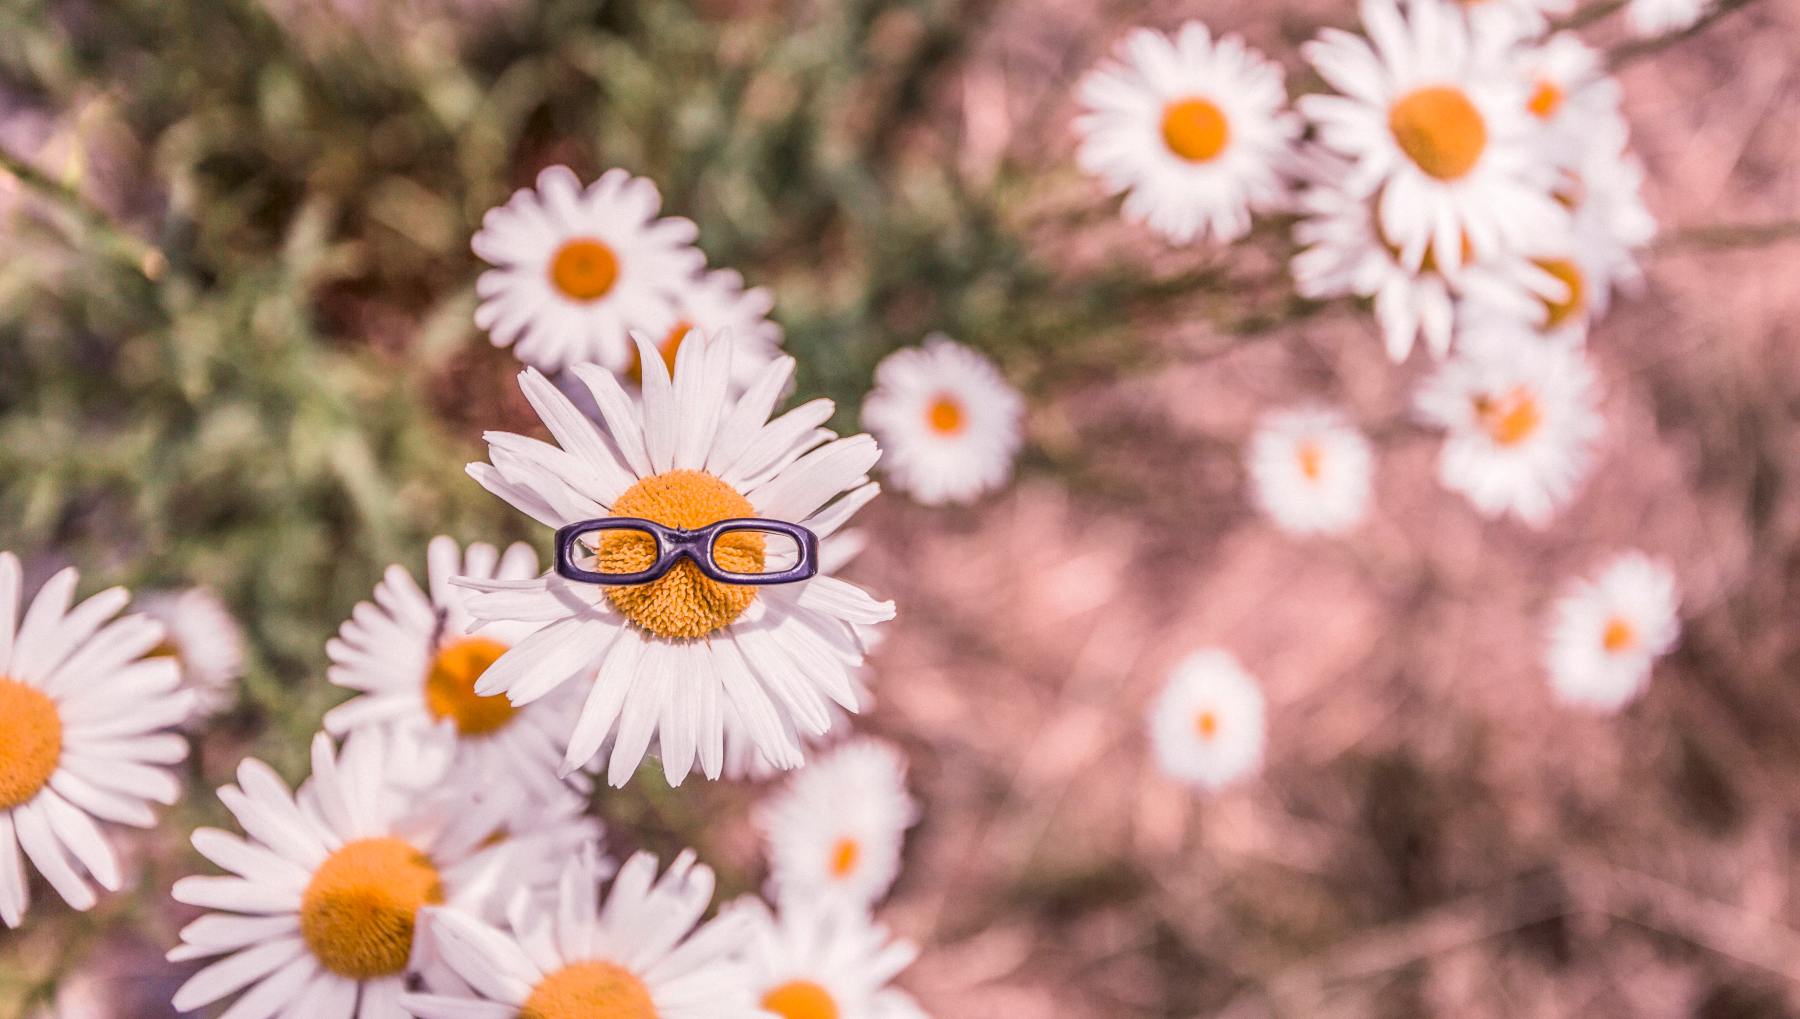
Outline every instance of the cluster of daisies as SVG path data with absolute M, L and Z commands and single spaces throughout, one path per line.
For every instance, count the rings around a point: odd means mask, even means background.
M 733 270 L 709 270 L 692 221 L 660 215 L 661 197 L 654 182 L 615 168 L 585 187 L 569 168 L 544 169 L 533 188 L 519 189 L 506 204 L 489 211 L 471 246 L 492 267 L 479 278 L 476 320 L 497 346 L 509 347 L 522 361 L 544 372 L 586 411 L 597 411 L 580 376 L 602 370 L 644 386 L 646 359 L 657 359 L 671 372 L 687 338 L 695 336 L 721 337 L 733 346 L 731 390 L 745 392 L 779 355 L 784 332 L 769 316 L 774 302 L 766 288 L 746 288 L 744 278 Z M 917 346 L 900 349 L 880 363 L 862 409 L 863 423 L 885 447 L 887 478 L 922 504 L 967 503 L 1006 484 L 1022 439 L 1024 401 L 989 358 L 936 333 Z
M 686 559 L 647 584 L 586 585 L 542 568 L 534 549 L 432 539 L 422 580 L 395 564 L 326 645 L 329 681 L 351 692 L 312 741 L 309 775 L 295 788 L 255 758 L 217 795 L 242 831 L 196 830 L 193 847 L 224 872 L 180 879 L 173 897 L 207 912 L 183 930 L 171 961 L 210 960 L 173 997 L 183 1012 L 224 1002 L 227 1019 L 519 1016 L 548 1019 L 898 1019 L 923 1013 L 889 982 L 916 954 L 873 920 L 873 908 L 898 875 L 903 831 L 917 819 L 899 752 L 876 742 L 841 743 L 758 811 L 770 854 L 772 904 L 735 902 L 711 921 L 714 875 L 685 852 L 665 868 L 642 852 L 615 866 L 590 809 L 598 779 L 623 787 L 652 759 L 666 784 L 792 770 L 841 735 L 870 698 L 861 665 L 894 607 L 836 575 L 861 545 L 849 522 L 880 490 L 868 474 L 882 452 L 874 437 L 831 432 L 829 399 L 776 411 L 792 387 L 794 359 L 744 344 L 741 333 L 692 328 L 662 348 L 652 334 L 632 329 L 629 367 L 604 343 L 613 320 L 602 313 L 578 321 L 597 345 L 569 364 L 562 387 L 531 367 L 519 379 L 550 440 L 492 431 L 472 479 L 550 531 L 586 519 L 627 515 L 682 529 L 750 516 L 803 525 L 819 538 L 819 572 L 788 585 L 725 584 Z M 20 562 L 0 555 L 0 920 L 21 923 L 30 886 L 23 860 L 77 910 L 125 880 L 101 821 L 146 827 L 183 789 L 172 770 L 189 750 L 180 728 L 220 702 L 242 657 L 223 608 L 199 591 L 157 598 L 133 615 L 120 588 L 73 605 L 74 570 L 50 578 L 22 614 Z M 653 276 L 693 261 L 668 254 L 684 230 L 656 221 L 653 187 L 612 174 L 584 192 L 555 170 L 541 179 L 542 205 L 517 199 L 496 214 L 541 229 L 570 220 L 581 230 L 639 223 L 638 232 L 560 241 L 588 247 L 552 258 L 539 274 L 558 286 L 604 263 L 622 287 L 636 253 L 661 251 Z M 975 403 L 972 387 L 1001 384 L 991 364 L 937 337 L 889 361 L 877 416 L 901 431 L 920 375 L 951 374 L 913 410 L 948 434 L 995 428 L 995 402 Z M 1004 477 L 989 465 L 931 493 L 944 499 Z M 643 215 L 583 218 L 585 193 Z M 906 468 L 936 479 L 940 452 L 920 447 Z M 541 351 L 558 335 L 531 327 L 518 335 Z M 483 317 L 500 328 L 515 324 L 504 300 Z M 1018 401 L 998 402 L 1016 444 Z M 518 246 L 487 236 L 479 246 L 516 255 Z M 740 551 L 759 560 L 778 554 L 759 544 Z
M 1640 197 L 1643 168 L 1630 151 L 1618 84 L 1606 74 L 1604 56 L 1553 23 L 1572 11 L 1566 0 L 1362 0 L 1360 33 L 1327 28 L 1301 50 L 1329 91 L 1289 100 L 1280 67 L 1233 37 L 1190 20 L 1172 34 L 1136 29 L 1079 85 L 1078 162 L 1123 200 L 1123 214 L 1175 244 L 1235 241 L 1249 233 L 1253 214 L 1282 213 L 1293 217 L 1295 287 L 1305 297 L 1368 299 L 1390 359 L 1405 361 L 1421 339 L 1435 363 L 1415 394 L 1418 421 L 1443 433 L 1438 480 L 1485 515 L 1543 528 L 1572 500 L 1593 464 L 1602 421 L 1587 336 L 1615 294 L 1641 282 L 1638 255 L 1656 228 Z M 1677 598 L 1668 568 L 1634 552 L 1620 557 L 1593 580 L 1573 582 L 1556 606 L 1546 660 L 1555 692 L 1569 703 L 1616 709 L 1642 689 L 1653 661 L 1675 641 Z M 1375 457 L 1367 439 L 1341 410 L 1311 405 L 1269 413 L 1259 424 L 1245 454 L 1255 502 L 1280 528 L 1299 535 L 1341 534 L 1356 527 L 1367 513 Z M 1253 680 L 1223 652 L 1207 651 L 1180 667 L 1152 716 L 1153 744 L 1169 772 L 1210 787 L 1253 768 L 1261 742 L 1264 709 Z M 1705 13 L 1696 0 L 1631 0 L 1627 17 L 1643 34 L 1680 31 Z

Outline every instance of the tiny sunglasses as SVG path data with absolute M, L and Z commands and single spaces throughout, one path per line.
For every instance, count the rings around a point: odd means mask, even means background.
M 604 517 L 576 522 L 560 528 L 556 533 L 555 568 L 558 575 L 571 581 L 610 586 L 629 586 L 650 583 L 666 575 L 682 558 L 693 562 L 703 575 L 722 584 L 765 585 L 792 583 L 812 578 L 818 571 L 818 537 L 809 529 L 789 522 L 759 518 L 738 518 L 722 520 L 699 529 L 672 528 L 641 517 Z M 625 573 L 598 572 L 578 566 L 577 555 L 591 555 L 599 548 L 598 541 L 584 545 L 580 539 L 609 532 L 639 532 L 649 535 L 657 545 L 655 563 L 640 571 Z M 731 570 L 720 564 L 715 553 L 727 535 L 761 535 L 758 558 L 768 562 L 772 569 L 751 573 Z M 774 552 L 762 552 L 766 546 Z

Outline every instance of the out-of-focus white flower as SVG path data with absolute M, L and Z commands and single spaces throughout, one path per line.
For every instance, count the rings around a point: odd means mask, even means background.
M 195 587 L 187 590 L 149 593 L 138 603 L 138 610 L 164 625 L 164 640 L 151 654 L 172 656 L 180 668 L 183 685 L 195 694 L 194 722 L 231 708 L 238 696 L 237 684 L 244 671 L 244 648 L 241 628 L 224 604 L 209 588 Z
M 1510 63 L 1527 90 L 1526 109 L 1546 129 L 1544 156 L 1564 166 L 1575 165 L 1595 137 L 1609 137 L 1625 131 L 1620 109 L 1621 91 L 1618 82 L 1606 74 L 1601 54 L 1570 33 L 1559 33 L 1538 44 L 1519 46 L 1510 53 Z
M 894 938 L 885 927 L 875 922 L 865 906 L 834 899 L 786 899 L 775 913 L 761 900 L 746 897 L 732 904 L 727 911 L 749 917 L 751 933 L 744 957 L 751 967 L 751 987 L 763 1010 L 779 1019 L 927 1019 L 913 998 L 890 984 L 919 954 L 913 943 Z
M 1528 89 L 1506 65 L 1501 49 L 1476 43 L 1465 20 L 1441 0 L 1411 0 L 1404 15 L 1395 0 L 1363 0 L 1360 11 L 1367 38 L 1328 28 L 1301 51 L 1339 95 L 1307 95 L 1298 100 L 1301 111 L 1314 121 L 1322 144 L 1350 160 L 1352 169 L 1342 186 L 1353 195 L 1375 195 L 1380 234 L 1398 251 L 1401 265 L 1417 270 L 1430 256 L 1445 272 L 1455 273 L 1466 260 L 1486 260 L 1517 249 L 1545 231 L 1559 229 L 1567 217 L 1550 195 L 1556 172 L 1542 150 L 1541 127 L 1527 110 Z
M 607 867 L 591 850 L 569 860 L 554 896 L 517 896 L 508 911 L 509 932 L 453 908 L 429 911 L 428 928 L 455 978 L 450 990 L 434 986 L 432 994 L 407 994 L 401 1004 L 420 1019 L 516 1016 L 532 1019 L 768 1019 L 754 1004 L 746 965 L 737 958 L 746 949 L 750 917 L 731 912 L 702 924 L 714 892 L 714 874 L 686 851 L 658 878 L 656 857 L 644 852 L 631 857 L 606 888 Z
M 1225 243 L 1249 231 L 1251 213 L 1279 206 L 1285 199 L 1283 168 L 1289 146 L 1300 133 L 1299 119 L 1285 109 L 1287 100 L 1281 68 L 1230 34 L 1215 40 L 1202 22 L 1188 21 L 1171 37 L 1149 29 L 1134 29 L 1109 58 L 1084 78 L 1076 91 L 1085 110 L 1075 124 L 1082 139 L 1077 158 L 1083 168 L 1101 179 L 1110 191 L 1125 194 L 1124 213 L 1177 244 L 1210 237 Z
M 1357 526 L 1367 513 L 1374 457 L 1367 439 L 1337 411 L 1319 408 L 1302 408 L 1268 413 L 1259 423 L 1249 445 L 1247 464 L 1257 505 L 1281 528 L 1294 534 L 1341 533 Z
M 691 335 L 715 336 L 733 345 L 732 378 L 735 389 L 741 392 L 779 354 L 783 336 L 781 326 L 769 318 L 775 301 L 772 292 L 763 287 L 745 288 L 743 277 L 734 270 L 720 269 L 703 273 L 673 289 L 673 303 L 666 318 L 633 326 L 654 339 L 668 371 L 673 373 L 679 347 Z M 634 347 L 628 372 L 633 381 L 641 384 L 641 363 Z
M 1616 557 L 1595 579 L 1575 579 L 1553 606 L 1546 660 L 1553 690 L 1561 702 L 1601 711 L 1614 711 L 1636 698 L 1646 686 L 1655 660 L 1672 649 L 1679 635 L 1678 600 L 1675 579 L 1668 567 L 1634 550 Z
M 1471 33 L 1479 46 L 1502 46 L 1515 41 L 1539 35 L 1548 27 L 1550 18 L 1568 13 L 1574 8 L 1574 0 L 1454 0 L 1468 20 Z
M 231 875 L 182 878 L 172 889 L 175 900 L 213 911 L 182 930 L 182 944 L 168 953 L 171 962 L 225 956 L 192 976 L 174 995 L 176 1010 L 190 1011 L 239 993 L 233 1014 L 270 1016 L 280 1009 L 310 1019 L 350 1019 L 354 1016 L 397 1015 L 407 973 L 421 973 L 429 982 L 444 968 L 435 944 L 419 930 L 420 910 L 442 903 L 481 913 L 493 912 L 502 897 L 551 879 L 555 874 L 541 856 L 533 864 L 517 843 L 498 838 L 502 813 L 473 807 L 461 795 L 420 796 L 439 776 L 403 774 L 380 730 L 364 730 L 347 739 L 340 753 L 323 733 L 314 738 L 311 776 L 294 795 L 271 768 L 252 758 L 240 763 L 237 783 L 218 792 L 249 838 L 203 827 L 193 834 L 194 848 Z
M 53 575 L 24 607 L 20 561 L 10 552 L 0 552 L 0 921 L 10 928 L 19 926 L 30 902 L 25 859 L 73 909 L 88 910 L 98 901 L 89 880 L 112 892 L 123 886 L 118 859 L 95 819 L 145 828 L 155 824 L 150 803 L 174 804 L 183 788 L 170 768 L 187 757 L 188 744 L 169 729 L 190 718 L 196 695 L 180 688 L 180 672 L 172 658 L 146 656 L 163 638 L 163 626 L 141 614 L 116 618 L 131 598 L 124 588 L 107 589 L 71 607 L 79 576 L 72 567 Z
M 1494 320 L 1460 338 L 1457 351 L 1422 384 L 1415 402 L 1424 420 L 1448 432 L 1438 458 L 1440 483 L 1464 495 L 1487 517 L 1510 514 L 1532 527 L 1543 527 L 1571 497 L 1590 466 L 1591 447 L 1601 428 L 1594 374 L 1579 346 L 1542 338 L 1527 326 Z
M 1633 32 L 1641 36 L 1651 36 L 1684 30 L 1694 25 L 1711 5 L 1711 0 L 1631 0 L 1627 9 L 1627 20 Z
M 703 774 L 717 778 L 724 765 L 724 706 L 729 704 L 766 760 L 784 768 L 799 765 L 802 752 L 788 728 L 821 734 L 830 728 L 829 699 L 852 712 L 858 709 L 851 677 L 864 658 L 859 628 L 889 620 L 894 608 L 824 571 L 804 582 L 782 585 L 728 584 L 703 576 L 693 562 L 684 561 L 650 584 L 611 587 L 568 580 L 555 573 L 532 579 L 458 581 L 477 592 L 465 602 L 472 617 L 485 623 L 524 622 L 543 627 L 495 660 L 475 685 L 481 697 L 503 693 L 520 708 L 574 680 L 587 691 L 563 761 L 564 771 L 582 767 L 613 737 L 608 780 L 619 786 L 631 777 L 655 740 L 668 782 L 679 784 L 699 761 Z M 815 400 L 772 420 L 768 417 L 795 368 L 791 357 L 768 364 L 740 399 L 728 396 L 732 345 L 718 337 L 690 338 L 680 347 L 673 381 L 653 347 L 639 337 L 645 380 L 641 403 L 628 397 L 613 374 L 590 364 L 574 368 L 601 412 L 603 431 L 535 370 L 521 374 L 521 386 L 557 444 L 506 433 L 488 433 L 490 462 L 469 466 L 480 484 L 550 528 L 607 516 L 644 517 L 670 527 L 696 528 L 729 518 L 761 517 L 803 524 L 821 538 L 823 558 L 840 526 L 879 490 L 866 476 L 881 452 L 869 435 L 841 438 L 821 427 L 834 411 L 831 400 Z M 599 560 L 645 569 L 655 561 L 654 548 L 643 534 L 612 532 L 584 554 L 591 570 Z M 761 537 L 732 545 L 743 572 L 778 566 L 788 551 L 763 544 Z
M 496 622 L 478 630 L 465 605 L 470 592 L 452 582 L 458 578 L 506 581 L 530 580 L 539 577 L 538 556 L 530 546 L 517 542 L 502 554 L 491 545 L 476 542 L 464 549 L 448 536 L 437 536 L 427 548 L 427 589 L 422 591 L 406 568 L 392 564 L 375 590 L 373 602 L 361 602 L 326 647 L 332 664 L 326 676 L 333 683 L 362 693 L 325 714 L 324 728 L 337 737 L 365 728 L 394 725 L 410 729 L 442 729 L 455 747 L 451 783 L 491 792 L 502 785 L 524 795 L 549 799 L 561 790 L 558 769 L 563 756 L 562 731 L 567 697 L 516 708 L 503 696 L 479 696 L 474 689 L 489 665 L 540 628 L 536 621 Z
M 1265 700 L 1258 684 L 1228 651 L 1209 649 L 1194 653 L 1178 665 L 1151 710 L 1149 725 L 1152 750 L 1161 769 L 1170 777 L 1206 790 L 1217 790 L 1249 776 L 1261 767 L 1266 739 Z
M 1022 439 L 1023 399 L 985 356 L 940 334 L 931 334 L 918 348 L 903 348 L 885 357 L 875 369 L 875 388 L 864 398 L 862 422 L 880 441 L 887 457 L 883 472 L 912 497 L 925 504 L 966 503 L 1007 483 Z
M 904 831 L 918 821 L 918 807 L 905 791 L 906 761 L 898 748 L 874 740 L 858 739 L 834 749 L 788 779 L 788 785 L 763 802 L 752 818 L 767 842 L 774 886 L 783 902 L 793 897 L 834 896 L 866 906 L 884 896 L 898 875 Z
M 690 285 L 705 263 L 703 254 L 692 245 L 698 232 L 691 220 L 658 216 L 662 198 L 653 182 L 614 168 L 585 188 L 569 168 L 556 165 L 539 174 L 535 188 L 519 189 L 506 204 L 489 210 L 471 243 L 474 253 L 495 267 L 480 276 L 477 287 L 481 301 L 474 318 L 497 346 L 510 346 L 522 361 L 550 372 L 580 362 L 595 362 L 613 371 L 626 371 L 632 357 L 629 331 L 672 322 L 677 292 Z

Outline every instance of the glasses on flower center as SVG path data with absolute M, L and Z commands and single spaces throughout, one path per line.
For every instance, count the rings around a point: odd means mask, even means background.
M 605 517 L 575 522 L 556 532 L 555 569 L 558 575 L 571 581 L 610 586 L 646 585 L 664 576 L 682 560 L 689 560 L 705 577 L 724 584 L 763 585 L 792 583 L 812 578 L 818 571 L 818 538 L 812 531 L 795 523 L 761 518 L 732 518 L 695 529 L 669 527 L 647 519 L 632 517 Z

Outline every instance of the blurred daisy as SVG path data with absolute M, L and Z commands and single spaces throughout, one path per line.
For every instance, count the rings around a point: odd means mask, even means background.
M 521 708 L 574 679 L 586 698 L 562 764 L 569 771 L 590 761 L 613 735 L 608 780 L 622 786 L 656 740 L 668 782 L 678 785 L 698 760 L 707 777 L 718 777 L 724 763 L 723 707 L 730 705 L 765 758 L 786 769 L 800 764 L 801 752 L 786 726 L 817 734 L 829 728 L 828 702 L 858 710 L 850 673 L 864 658 L 857 628 L 891 619 L 894 607 L 823 571 L 809 581 L 788 585 L 728 585 L 706 578 L 688 561 L 649 585 L 606 587 L 566 581 L 554 573 L 530 580 L 461 580 L 479 593 L 466 602 L 475 620 L 544 626 L 496 660 L 474 687 L 482 697 L 504 693 Z M 607 515 L 634 516 L 689 529 L 729 518 L 757 516 L 801 523 L 820 537 L 826 557 L 838 528 L 878 490 L 866 477 L 880 450 L 868 435 L 840 439 L 821 426 L 833 413 L 832 401 L 819 399 L 767 421 L 795 366 L 786 356 L 767 365 L 740 399 L 728 398 L 732 345 L 721 338 L 692 338 L 681 344 L 673 381 L 653 347 L 639 337 L 645 367 L 642 403 L 631 401 L 612 374 L 588 364 L 574 368 L 601 410 L 604 432 L 536 371 L 522 373 L 521 386 L 558 445 L 505 433 L 488 433 L 490 463 L 471 464 L 469 471 L 486 488 L 550 528 Z
M 1631 0 L 1627 9 L 1627 20 L 1633 32 L 1641 36 L 1651 36 L 1684 30 L 1696 24 L 1710 5 L 1710 0 Z
M 1655 660 L 1671 650 L 1679 635 L 1675 578 L 1667 567 L 1634 550 L 1618 556 L 1593 580 L 1579 579 L 1571 583 L 1553 607 L 1547 663 L 1553 689 L 1562 703 L 1612 712 L 1637 697 L 1645 687 Z
M 789 779 L 787 787 L 767 798 L 752 817 L 768 844 L 773 884 L 783 902 L 797 896 L 831 896 L 866 905 L 883 897 L 898 875 L 904 832 L 918 820 L 918 808 L 906 791 L 906 761 L 896 746 L 862 738 L 840 746 Z
M 150 654 L 175 658 L 180 670 L 183 686 L 195 693 L 194 722 L 230 708 L 238 698 L 237 681 L 243 676 L 244 650 L 241 628 L 220 599 L 209 588 L 195 587 L 180 591 L 150 593 L 139 601 L 137 610 L 164 625 L 164 639 Z
M 489 666 L 541 626 L 535 622 L 497 622 L 477 630 L 464 603 L 470 592 L 451 583 L 455 577 L 508 581 L 535 579 L 539 574 L 537 554 L 529 545 L 516 542 L 502 555 L 491 545 L 476 542 L 464 550 L 448 536 L 437 536 L 427 548 L 428 590 L 421 590 L 406 568 L 390 565 L 374 592 L 374 601 L 360 603 L 327 646 L 330 682 L 363 693 L 325 714 L 324 728 L 337 737 L 364 728 L 394 724 L 411 728 L 442 728 L 455 742 L 455 771 L 447 781 L 483 790 L 503 781 L 532 796 L 552 795 L 559 787 L 562 720 L 556 704 L 544 702 L 517 709 L 503 696 L 478 696 L 475 686 Z
M 1288 147 L 1301 131 L 1298 119 L 1284 109 L 1287 99 L 1281 69 L 1230 34 L 1214 40 L 1204 23 L 1188 20 L 1173 38 L 1149 29 L 1135 29 L 1106 61 L 1087 75 L 1077 88 L 1085 111 L 1075 123 L 1082 140 L 1076 159 L 1114 193 L 1125 193 L 1124 212 L 1128 219 L 1144 223 L 1172 242 L 1183 244 L 1208 236 L 1225 243 L 1248 233 L 1251 212 L 1279 205 L 1286 195 L 1280 167 Z
M 1546 128 L 1547 136 L 1545 151 L 1549 158 L 1567 162 L 1572 155 L 1582 152 L 1596 134 L 1624 129 L 1620 108 L 1621 92 L 1618 82 L 1606 74 L 1601 54 L 1570 33 L 1559 33 L 1539 44 L 1519 47 L 1510 52 L 1514 73 L 1526 87 L 1526 111 Z
M 887 929 L 874 921 L 865 907 L 831 899 L 784 899 L 778 916 L 762 901 L 748 896 L 733 903 L 726 912 L 749 917 L 751 933 L 745 957 L 751 968 L 751 986 L 764 1011 L 779 1019 L 927 1019 L 925 1014 L 907 993 L 888 985 L 915 960 L 919 951 L 912 943 L 894 938 Z
M 733 958 L 745 948 L 748 918 L 728 914 L 701 924 L 714 892 L 714 875 L 689 852 L 682 853 L 659 880 L 656 857 L 640 852 L 627 861 L 603 896 L 605 869 L 593 852 L 579 854 L 566 865 L 554 900 L 516 896 L 509 911 L 511 934 L 455 909 L 431 910 L 430 929 L 448 965 L 468 991 L 457 994 L 408 994 L 403 1007 L 421 1019 L 463 1019 L 518 1016 L 527 1019 L 767 1019 L 751 999 L 746 967 Z
M 1439 0 L 1412 0 L 1403 16 L 1395 0 L 1363 0 L 1360 11 L 1369 39 L 1328 28 L 1301 51 L 1340 95 L 1308 95 L 1299 100 L 1302 111 L 1315 122 L 1321 142 L 1352 161 L 1353 169 L 1343 185 L 1351 194 L 1376 194 L 1380 232 L 1398 249 L 1403 266 L 1418 269 L 1430 254 L 1446 271 L 1455 272 L 1467 258 L 1489 259 L 1561 224 L 1563 212 L 1549 196 L 1555 170 L 1541 152 L 1540 126 L 1527 110 L 1527 89 L 1501 62 L 1471 40 L 1467 23 Z
M 1592 445 L 1601 428 L 1594 374 L 1579 347 L 1539 338 L 1526 327 L 1496 321 L 1460 339 L 1457 353 L 1422 384 L 1415 402 L 1424 420 L 1448 432 L 1438 459 L 1440 483 L 1464 495 L 1487 517 L 1511 514 L 1532 527 L 1543 527 L 1571 496 L 1589 468 Z
M 1266 738 L 1265 701 L 1257 683 L 1228 652 L 1204 649 L 1178 664 L 1151 711 L 1149 727 L 1152 749 L 1165 774 L 1206 790 L 1218 790 L 1251 774 L 1260 767 Z
M 482 273 L 476 288 L 481 300 L 474 319 L 497 346 L 511 346 L 519 359 L 550 372 L 578 362 L 595 362 L 615 371 L 625 371 L 632 355 L 627 331 L 650 323 L 671 322 L 676 293 L 703 268 L 704 255 L 692 245 L 698 232 L 691 220 L 658 216 L 662 198 L 653 182 L 613 168 L 585 188 L 569 168 L 555 165 L 539 173 L 535 189 L 519 189 L 505 205 L 489 210 L 471 243 L 474 253 L 497 268 Z
M 1281 528 L 1294 534 L 1341 533 L 1356 527 L 1367 513 L 1374 456 L 1365 437 L 1336 410 L 1306 408 L 1269 413 L 1260 421 L 1248 447 L 1248 468 L 1257 505 Z
M 504 839 L 495 845 L 496 814 L 463 808 L 461 800 L 418 797 L 426 776 L 398 776 L 381 732 L 369 729 L 348 739 L 340 753 L 323 733 L 314 738 L 311 775 L 295 796 L 267 764 L 248 758 L 238 767 L 238 785 L 221 787 L 218 794 L 250 838 L 206 827 L 193 832 L 194 847 L 231 876 L 188 877 L 175 882 L 174 899 L 213 911 L 184 928 L 170 961 L 226 956 L 196 973 L 174 995 L 176 1010 L 191 1011 L 244 991 L 227 1015 L 260 1019 L 277 1014 L 315 1019 L 402 1015 L 397 1001 L 409 972 L 429 973 L 437 965 L 429 938 L 419 935 L 418 914 L 426 906 L 446 903 L 477 911 L 490 910 L 497 897 L 550 876 L 525 866 Z
M 742 276 L 737 271 L 720 269 L 706 272 L 674 289 L 674 301 L 666 321 L 647 322 L 642 330 L 654 338 L 667 370 L 672 374 L 680 345 L 690 335 L 720 336 L 733 345 L 732 379 L 735 390 L 742 392 L 769 362 L 779 355 L 784 331 L 769 317 L 775 300 L 767 288 L 745 288 Z M 641 385 L 642 365 L 634 345 L 628 375 Z
M 1480 294 L 1488 307 L 1525 320 L 1538 313 L 1542 306 L 1536 292 L 1543 290 L 1553 298 L 1564 296 L 1559 284 L 1518 256 L 1499 255 L 1474 265 L 1465 265 L 1448 277 L 1428 252 L 1421 267 L 1403 265 L 1398 247 L 1388 243 L 1379 230 L 1374 199 L 1345 191 L 1339 183 L 1348 170 L 1341 160 L 1314 155 L 1308 160 L 1310 185 L 1302 191 L 1298 203 L 1301 216 L 1294 226 L 1295 241 L 1304 248 L 1291 261 L 1298 291 L 1308 299 L 1321 300 L 1350 295 L 1372 299 L 1387 355 L 1396 363 L 1406 360 L 1421 335 L 1430 354 L 1441 358 L 1449 352 L 1457 326 L 1459 301 L 1465 293 Z
M 862 422 L 879 440 L 886 451 L 885 473 L 919 502 L 930 505 L 952 502 L 966 503 L 1007 483 L 1022 439 L 1023 399 L 985 356 L 940 334 L 931 334 L 919 348 L 903 348 L 888 355 L 875 368 L 875 387 L 864 400 Z
M 71 607 L 79 572 L 66 568 L 45 582 L 26 609 L 23 605 L 20 562 L 11 552 L 0 552 L 0 919 L 8 928 L 19 926 L 29 904 L 29 880 L 21 855 L 74 910 L 88 910 L 98 901 L 88 878 L 111 892 L 121 888 L 119 861 L 94 819 L 150 829 L 156 820 L 149 803 L 173 804 L 183 788 L 170 768 L 187 757 L 187 742 L 167 729 L 191 717 L 195 694 L 179 688 L 181 675 L 173 659 L 145 657 L 164 638 L 161 625 L 138 614 L 115 619 L 130 599 L 124 588 L 107 589 Z

